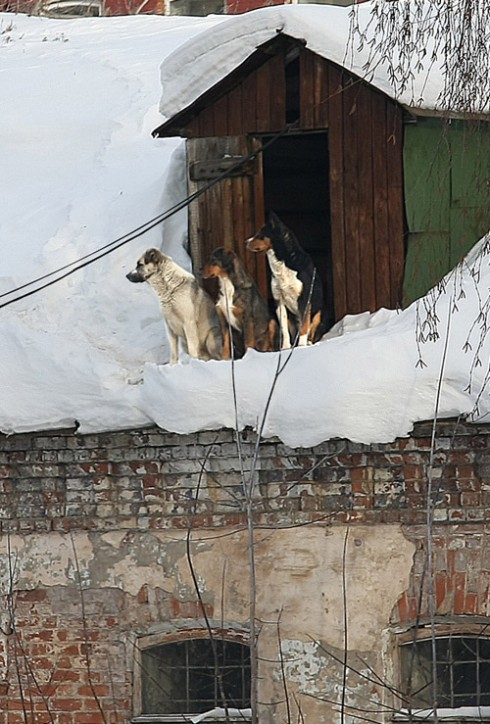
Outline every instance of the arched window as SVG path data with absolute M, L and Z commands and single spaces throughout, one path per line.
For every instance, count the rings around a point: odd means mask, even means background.
M 141 699 L 140 716 L 151 715 L 161 715 L 164 721 L 183 721 L 182 715 L 190 716 L 209 711 L 217 707 L 233 710 L 248 710 L 250 706 L 250 647 L 242 641 L 224 638 L 217 633 L 212 639 L 203 633 L 188 632 L 180 637 L 145 646 L 140 649 L 140 667 Z M 150 643 L 152 637 L 148 637 L 145 644 Z
M 427 629 L 420 633 L 415 640 L 403 642 L 400 647 L 400 673 L 403 710 L 429 718 L 436 702 L 439 719 L 451 716 L 454 721 L 460 717 L 465 719 L 490 720 L 490 631 L 486 625 L 478 627 L 478 631 L 460 632 L 446 627 L 446 631 L 437 630 L 434 642 Z

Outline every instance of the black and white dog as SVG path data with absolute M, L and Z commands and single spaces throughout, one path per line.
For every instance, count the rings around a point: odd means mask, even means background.
M 326 313 L 322 285 L 311 257 L 303 250 L 293 232 L 285 226 L 273 211 L 268 213 L 265 225 L 252 237 L 246 241 L 249 251 L 266 253 L 271 272 L 271 291 L 276 304 L 281 336 L 281 348 L 286 349 L 291 347 L 288 319 L 288 311 L 297 323 L 298 345 L 304 345 L 318 341 L 326 331 Z

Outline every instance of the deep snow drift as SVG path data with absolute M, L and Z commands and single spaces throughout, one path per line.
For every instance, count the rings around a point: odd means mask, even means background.
M 482 242 L 467 261 L 448 278 L 445 286 L 401 313 L 386 310 L 345 320 L 328 338 L 313 347 L 268 355 L 251 352 L 237 363 L 189 361 L 170 368 L 165 328 L 156 297 L 148 285 L 132 285 L 124 278 L 144 249 L 157 245 L 189 269 L 186 251 L 186 214 L 185 210 L 120 249 L 32 296 L 0 308 L 0 430 L 6 433 L 73 426 L 77 420 L 81 432 L 122 429 L 153 424 L 178 432 L 250 425 L 295 446 L 308 446 L 337 435 L 361 442 L 384 442 L 409 433 L 415 421 L 433 417 L 436 407 L 440 416 L 476 413 L 484 421 L 489 411 L 487 383 L 489 348 L 486 332 L 490 273 L 488 249 Z M 0 197 L 0 306 L 17 297 L 10 291 L 103 247 L 172 206 L 185 195 L 183 144 L 179 140 L 152 139 L 151 131 L 163 121 L 157 110 L 161 94 L 159 65 L 170 52 L 202 30 L 231 19 L 136 17 L 63 21 L 0 15 L 0 91 L 3 101 L 0 119 L 2 190 Z M 184 89 L 188 80 L 182 72 L 178 81 Z M 440 389 L 437 382 L 443 367 L 444 376 Z M 440 338 L 434 339 L 435 324 Z

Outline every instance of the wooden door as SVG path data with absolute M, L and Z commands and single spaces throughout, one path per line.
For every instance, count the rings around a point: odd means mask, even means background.
M 205 190 L 189 207 L 189 224 L 190 246 L 194 272 L 198 276 L 209 255 L 215 248 L 222 247 L 235 251 L 243 262 L 247 271 L 256 281 L 262 293 L 267 299 L 267 282 L 265 257 L 246 251 L 245 242 L 264 222 L 263 168 L 261 153 L 254 156 L 253 152 L 259 148 L 257 141 L 246 136 L 225 136 L 187 139 L 187 162 L 189 194 Z

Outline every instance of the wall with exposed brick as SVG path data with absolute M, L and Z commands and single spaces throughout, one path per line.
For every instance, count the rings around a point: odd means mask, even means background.
M 153 429 L 82 436 L 66 431 L 0 437 L 0 592 L 3 603 L 0 616 L 0 724 L 38 723 L 83 724 L 129 721 L 138 710 L 138 642 L 154 634 L 160 638 L 203 626 L 202 605 L 214 624 L 246 635 L 249 627 L 249 568 L 245 486 L 253 482 L 258 617 L 260 621 L 261 724 L 272 724 L 285 712 L 283 670 L 293 709 L 299 703 L 305 721 L 320 724 L 338 721 L 338 692 L 343 680 L 343 642 L 347 619 L 349 648 L 348 704 L 368 698 L 373 704 L 372 721 L 389 721 L 389 716 L 379 712 L 379 702 L 386 702 L 387 689 L 356 673 L 367 667 L 385 676 L 396 647 L 396 632 L 428 617 L 431 608 L 427 570 L 428 479 L 432 480 L 431 536 L 435 610 L 441 621 L 463 614 L 476 622 L 489 615 L 490 551 L 487 522 L 490 491 L 490 427 L 439 423 L 434 450 L 431 454 L 431 425 L 419 424 L 410 438 L 370 447 L 336 439 L 308 449 L 291 449 L 274 439 L 257 443 L 252 432 L 241 433 L 238 445 L 232 430 L 180 436 Z M 191 566 L 200 583 L 200 599 L 196 594 Z

